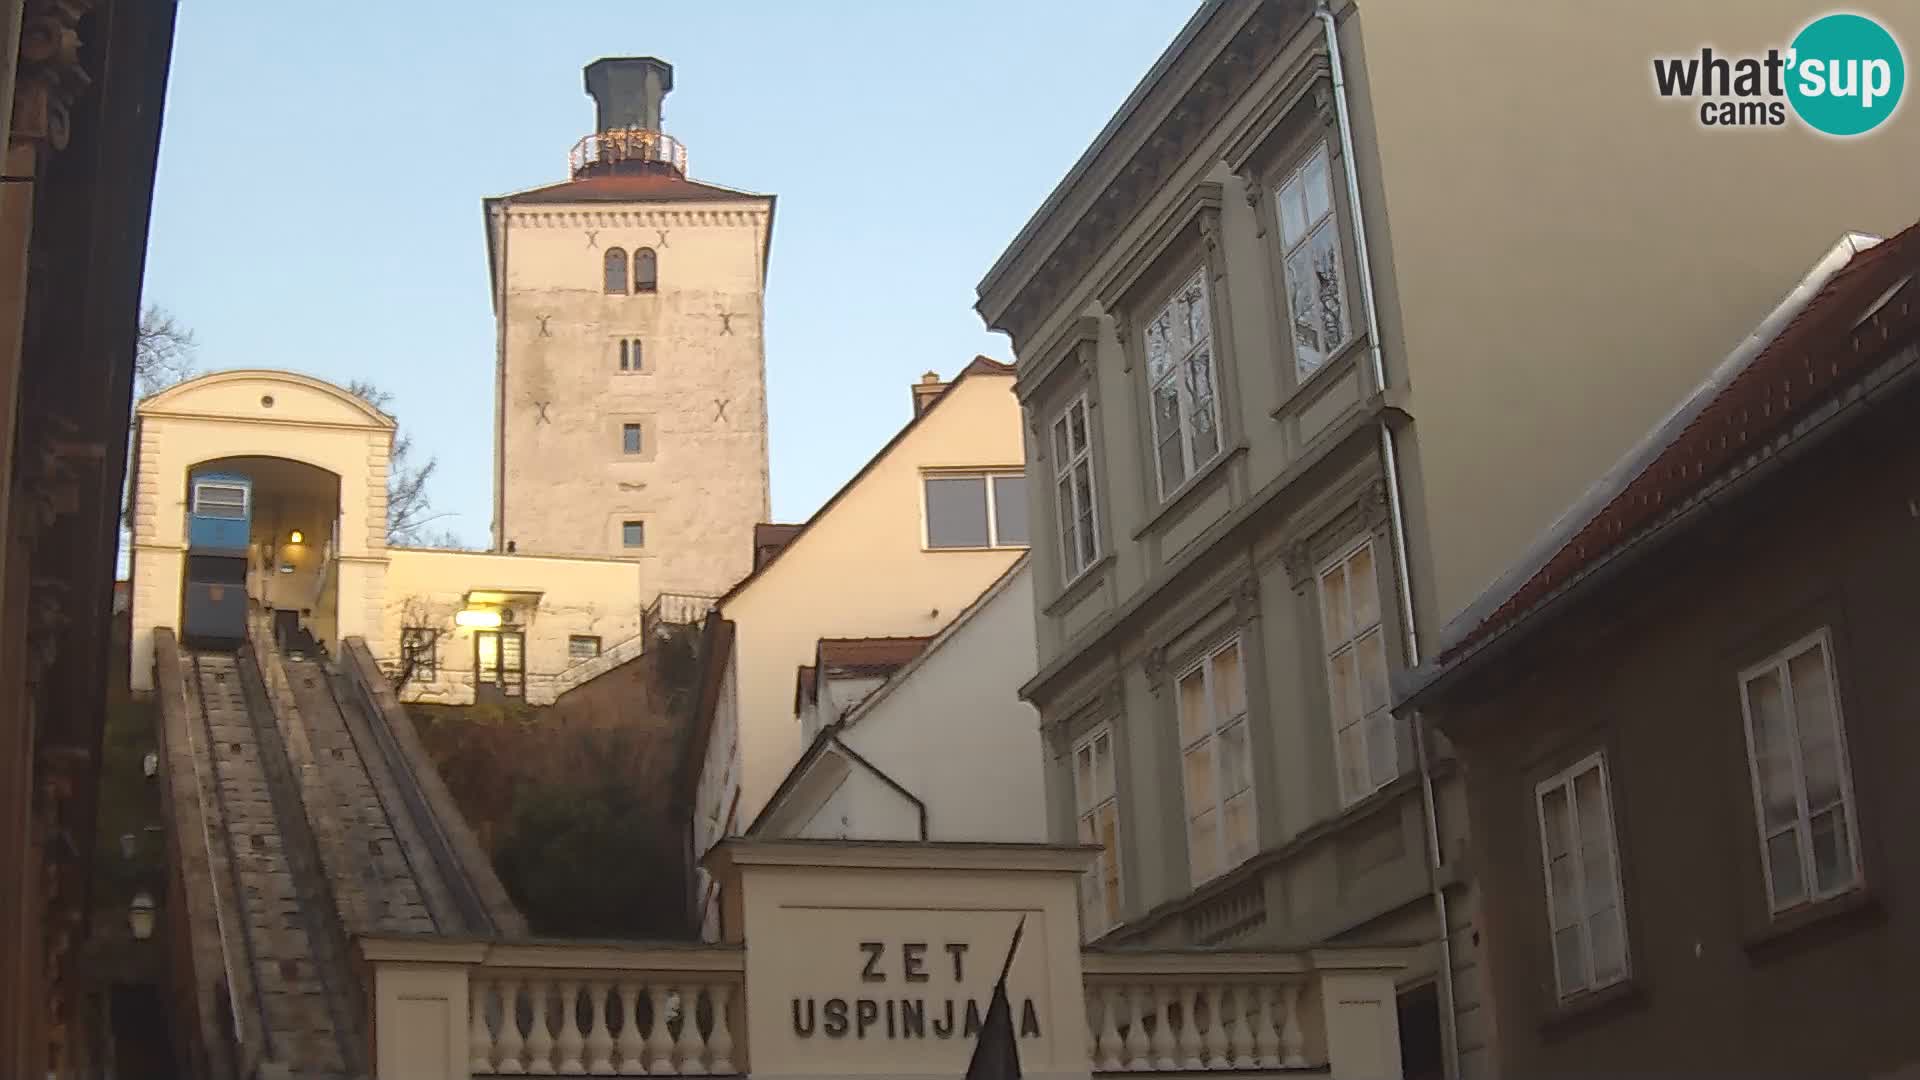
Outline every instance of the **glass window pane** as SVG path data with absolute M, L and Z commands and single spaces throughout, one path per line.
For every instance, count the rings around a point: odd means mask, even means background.
M 1390 782 L 1398 776 L 1398 757 L 1395 733 L 1395 720 L 1391 713 L 1383 710 L 1371 715 L 1364 723 L 1367 729 L 1369 789 L 1377 788 Z
M 499 634 L 482 631 L 475 634 L 477 657 L 477 662 L 480 674 L 484 679 L 497 675 L 499 664 Z
M 1291 248 L 1305 235 L 1309 221 L 1303 183 L 1304 176 L 1297 176 L 1281 188 L 1278 197 L 1282 242 L 1285 247 Z
M 1329 650 L 1339 647 L 1349 639 L 1351 632 L 1348 620 L 1349 612 L 1345 572 L 1343 566 L 1334 566 L 1320 577 L 1321 610 L 1323 625 L 1323 646 Z
M 1542 826 L 1545 831 L 1545 846 L 1548 857 L 1553 860 L 1569 853 L 1571 841 L 1570 812 L 1567 792 L 1564 786 L 1555 786 L 1541 795 Z
M 1552 922 L 1556 929 L 1580 922 L 1580 902 L 1578 894 L 1577 867 L 1574 857 L 1570 853 L 1554 857 L 1548 865 L 1548 879 L 1552 902 Z
M 1209 300 L 1204 281 L 1204 271 L 1195 275 L 1182 290 L 1181 305 L 1186 323 L 1184 336 L 1187 344 L 1202 343 L 1210 340 L 1210 321 Z
M 1580 931 L 1578 925 L 1555 931 L 1553 940 L 1559 988 L 1562 995 L 1578 992 L 1589 985 Z
M 1248 728 L 1245 721 L 1239 721 L 1220 732 L 1217 741 L 1223 794 L 1231 798 L 1249 790 L 1252 782 L 1251 756 L 1248 741 Z
M 1197 351 L 1185 366 L 1186 397 L 1189 410 L 1188 417 L 1192 452 L 1191 459 L 1195 467 L 1213 458 L 1219 448 L 1219 437 L 1216 423 L 1210 352 L 1203 348 Z
M 1053 463 L 1056 471 L 1065 471 L 1072 457 L 1072 452 L 1069 445 L 1068 416 L 1063 416 L 1054 423 L 1052 430 L 1053 440 Z
M 1836 806 L 1812 817 L 1810 829 L 1814 861 L 1816 886 L 1820 893 L 1828 894 L 1850 886 L 1855 882 L 1847 816 L 1844 806 Z
M 1780 907 L 1804 899 L 1806 894 L 1797 829 L 1790 827 L 1766 839 L 1767 859 L 1775 904 Z
M 1335 222 L 1330 219 L 1315 232 L 1311 245 L 1316 299 L 1316 310 L 1319 321 L 1321 349 L 1328 352 L 1346 340 L 1347 331 L 1338 247 L 1338 234 Z
M 1833 688 L 1824 650 L 1817 644 L 1789 661 L 1789 679 L 1797 723 L 1799 748 L 1809 810 L 1815 812 L 1840 801 L 1842 792 L 1839 742 L 1833 698 Z
M 1337 738 L 1337 752 L 1343 801 L 1352 801 L 1371 790 L 1365 775 L 1367 759 L 1363 724 L 1354 723 L 1340 729 Z
M 1094 751 L 1094 792 L 1096 800 L 1105 800 L 1114 793 L 1113 770 L 1114 766 L 1109 736 L 1102 734 L 1091 744 Z
M 1070 450 L 1077 454 L 1088 446 L 1086 407 L 1084 400 L 1076 402 L 1070 409 L 1068 415 Z
M 1602 785 L 1600 771 L 1596 768 L 1586 770 L 1573 779 L 1574 801 L 1580 833 L 1579 844 L 1585 895 L 1585 913 L 1590 914 L 1614 905 L 1618 901 L 1610 850 L 1611 820 Z
M 1324 145 L 1311 156 L 1302 172 L 1300 184 L 1305 202 L 1305 215 L 1308 222 L 1316 221 L 1328 213 L 1331 207 L 1331 179 L 1328 154 Z
M 622 432 L 623 444 L 623 452 L 630 454 L 638 454 L 642 450 L 641 427 L 638 423 L 623 424 Z
M 1746 686 L 1757 777 L 1764 829 L 1770 833 L 1796 820 L 1798 815 L 1793 762 L 1793 745 L 1781 682 L 1777 671 L 1768 671 L 1750 680 Z
M 1188 818 L 1192 818 L 1209 811 L 1217 804 L 1217 793 L 1214 781 L 1213 742 L 1209 740 L 1198 744 L 1183 754 L 1184 790 Z
M 1206 692 L 1203 669 L 1196 669 L 1179 680 L 1179 715 L 1182 745 L 1186 746 L 1205 736 L 1212 729 L 1206 706 Z
M 1357 668 L 1357 678 L 1360 695 L 1359 708 L 1362 713 L 1370 714 L 1386 709 L 1388 702 L 1388 672 L 1384 648 L 1384 637 L 1379 628 L 1375 627 L 1358 640 L 1353 651 Z
M 985 478 L 976 477 L 927 477 L 925 485 L 928 547 L 935 548 L 986 547 L 989 543 Z
M 1329 661 L 1329 678 L 1330 706 L 1335 723 L 1343 725 L 1353 723 L 1361 715 L 1358 706 L 1359 691 L 1356 685 L 1355 654 L 1351 649 L 1332 656 Z
M 640 521 L 627 521 L 622 524 L 622 542 L 624 547 L 635 548 L 644 547 L 644 523 Z
M 1066 576 L 1071 577 L 1083 567 L 1084 563 L 1078 557 L 1079 543 L 1075 533 L 1076 516 L 1071 477 L 1064 477 L 1058 482 L 1056 497 L 1060 525 L 1061 549 L 1064 562 L 1063 568 Z
M 1347 584 L 1350 591 L 1353 630 L 1357 631 L 1380 622 L 1379 592 L 1373 550 L 1370 543 L 1356 550 L 1347 560 Z
M 1078 515 L 1078 537 L 1081 545 L 1083 566 L 1093 563 L 1097 550 L 1097 538 L 1094 530 L 1092 481 L 1089 463 L 1084 461 L 1075 468 L 1074 477 L 1076 508 Z
M 1164 310 L 1148 324 L 1145 334 L 1148 378 L 1152 381 L 1157 381 L 1169 371 L 1175 358 L 1175 351 L 1172 340 L 1172 320 L 1171 309 Z
M 1075 755 L 1075 786 L 1076 802 L 1080 810 L 1084 812 L 1095 802 L 1093 775 L 1093 747 L 1089 744 L 1081 746 Z
M 1597 912 L 1588 923 L 1588 933 L 1592 948 L 1594 983 L 1603 984 L 1617 980 L 1625 975 L 1625 946 L 1620 909 L 1616 906 Z
M 1215 655 L 1211 661 L 1214 677 L 1216 706 L 1223 722 L 1244 714 L 1246 710 L 1244 683 L 1239 646 L 1236 642 Z
M 1163 493 L 1173 491 L 1185 478 L 1185 468 L 1180 446 L 1181 420 L 1177 391 L 1174 381 L 1170 378 L 1155 386 L 1153 392 L 1153 419 L 1162 488 Z
M 622 248 L 609 248 L 605 253 L 603 262 L 605 294 L 628 294 L 627 271 L 627 256 Z
M 1029 544 L 1028 513 L 1025 475 L 1002 475 L 992 477 L 996 531 L 995 542 L 1000 545 L 1024 545 Z
M 1294 349 L 1298 371 L 1303 376 L 1317 369 L 1326 358 L 1320 327 L 1318 285 L 1314 275 L 1312 245 L 1304 245 L 1286 259 L 1285 276 L 1293 329 Z

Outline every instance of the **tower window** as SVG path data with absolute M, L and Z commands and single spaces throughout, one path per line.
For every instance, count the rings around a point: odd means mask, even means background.
M 643 370 L 643 351 L 641 338 L 623 338 L 618 340 L 619 370 L 626 372 L 637 372 Z
M 627 454 L 640 454 L 642 450 L 642 438 L 641 425 L 637 423 L 623 423 L 622 430 L 623 452 Z
M 644 547 L 645 539 L 644 522 L 639 520 L 627 520 L 622 523 L 622 544 L 624 548 L 635 549 Z
M 650 247 L 635 250 L 633 261 L 634 293 L 650 293 L 657 290 L 657 258 L 655 253 Z
M 604 291 L 608 294 L 626 295 L 627 291 L 627 255 L 624 249 L 615 247 L 606 250 L 604 258 Z

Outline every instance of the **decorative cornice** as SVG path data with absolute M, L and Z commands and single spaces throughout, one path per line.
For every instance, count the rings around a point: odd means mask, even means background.
M 1235 586 L 1233 597 L 1233 603 L 1236 622 L 1242 625 L 1250 623 L 1260 615 L 1260 595 L 1258 577 L 1250 575 Z
M 1229 103 L 1242 95 L 1290 40 L 1301 19 L 1299 6 L 1269 0 L 1256 8 L 1182 98 L 1152 130 L 1099 197 L 1072 224 L 1030 278 L 1021 284 L 1000 318 L 989 320 L 993 328 L 1008 332 L 1017 341 L 1032 332 L 1122 230 L 1177 170 L 1185 165 Z
M 9 145 L 42 145 L 53 151 L 64 150 L 71 135 L 71 106 L 93 82 L 80 61 L 79 21 L 95 6 L 95 0 L 27 0 L 22 18 Z
M 514 208 L 505 217 L 513 228 L 544 228 L 567 229 L 587 227 L 604 228 L 633 227 L 725 227 L 756 226 L 764 224 L 768 216 L 764 210 L 537 210 Z
M 1308 540 L 1303 538 L 1295 540 L 1287 545 L 1282 556 L 1282 562 L 1290 584 L 1297 590 L 1311 581 L 1314 573 L 1314 563 L 1312 547 Z

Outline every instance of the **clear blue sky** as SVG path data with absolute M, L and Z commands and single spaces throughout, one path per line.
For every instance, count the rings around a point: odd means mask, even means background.
M 563 179 L 568 148 L 593 125 L 580 68 L 601 55 L 658 55 L 676 66 L 664 126 L 687 145 L 694 178 L 779 195 L 766 326 L 774 517 L 802 521 L 908 418 L 910 381 L 929 368 L 949 376 L 976 353 L 1010 360 L 1006 338 L 987 333 L 971 308 L 975 284 L 1195 9 L 1194 0 L 831 0 L 718 4 L 557 0 L 534 5 L 435 0 L 340 5 L 195 0 L 181 5 L 155 198 L 145 294 L 196 332 L 198 368 L 283 367 L 338 381 L 365 378 L 392 392 L 399 421 L 441 465 L 432 500 L 467 543 L 484 544 L 489 532 L 493 345 L 480 198 Z

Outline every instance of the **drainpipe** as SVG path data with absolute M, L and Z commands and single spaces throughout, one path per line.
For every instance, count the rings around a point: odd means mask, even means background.
M 1330 71 L 1368 338 L 1369 361 L 1377 393 L 1387 388 L 1376 303 L 1336 17 L 1323 0 L 1314 12 L 1323 30 Z M 1413 718 L 1413 740 L 1420 777 L 1429 892 L 1439 928 L 1443 1052 L 1447 1080 L 1460 1080 L 1459 1037 L 1447 899 L 1441 881 L 1442 857 L 1431 763 L 1423 718 L 1417 712 Z M 1389 519 L 1408 668 L 1419 666 L 1421 657 L 1412 596 L 1402 490 L 1398 471 L 1396 441 L 1390 424 L 1383 417 L 1379 426 L 1379 439 L 1388 496 Z

